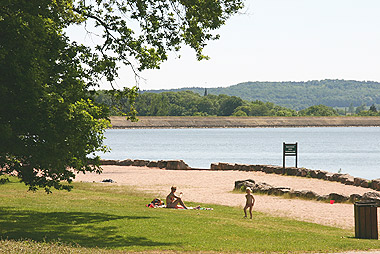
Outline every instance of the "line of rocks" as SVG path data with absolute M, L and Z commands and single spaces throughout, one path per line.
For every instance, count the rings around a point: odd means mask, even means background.
M 251 165 L 247 164 L 225 163 L 218 162 L 220 163 L 212 163 L 210 166 L 210 170 L 219 170 L 223 171 L 227 170 L 248 171 L 259 171 L 270 174 L 270 173 L 281 174 L 291 176 L 307 177 L 332 181 L 339 182 L 346 185 L 352 185 L 367 188 L 369 188 L 380 191 L 380 179 L 371 180 L 363 179 L 365 178 L 354 177 L 348 174 L 334 173 L 321 170 L 315 170 L 304 168 L 288 167 L 284 168 L 280 166 L 268 165 Z M 101 160 L 101 165 L 137 166 L 144 167 L 154 167 L 171 170 L 188 170 L 195 169 L 190 167 L 182 160 L 166 160 L 152 161 L 135 159 L 137 160 L 127 159 L 125 160 Z
M 124 160 L 101 160 L 100 163 L 102 165 L 109 165 L 128 166 L 149 167 L 151 167 L 172 170 L 185 170 L 192 169 L 182 160 L 161 160 L 157 161 L 141 160 L 135 160 L 128 159 Z
M 346 185 L 352 185 L 367 188 L 371 188 L 375 190 L 380 190 L 380 179 L 373 180 L 369 180 L 362 178 L 350 176 L 349 174 L 333 173 L 327 171 L 319 170 L 315 170 L 303 168 L 289 167 L 284 168 L 280 166 L 264 165 L 232 164 L 234 163 L 212 163 L 210 168 L 213 170 L 227 170 L 250 171 L 259 171 L 267 173 L 283 174 L 285 175 L 294 176 L 307 177 L 326 180 L 331 181 L 339 182 Z
M 327 195 L 320 195 L 310 190 L 295 190 L 288 187 L 278 187 L 262 182 L 257 182 L 251 179 L 235 181 L 235 190 L 245 191 L 246 187 L 250 187 L 254 193 L 261 193 L 271 195 L 281 196 L 286 195 L 291 198 L 297 197 L 302 198 L 310 199 L 320 201 L 326 201 L 333 200 L 336 202 L 349 202 L 354 203 L 358 201 L 376 202 L 377 205 L 380 205 L 380 194 L 375 192 L 367 192 L 362 195 L 358 194 L 352 194 L 348 196 L 336 193 L 331 193 Z

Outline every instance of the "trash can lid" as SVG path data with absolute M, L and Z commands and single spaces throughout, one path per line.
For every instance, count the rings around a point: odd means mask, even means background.
M 372 201 L 358 201 L 354 203 L 355 206 L 366 207 L 378 207 L 380 206 L 376 203 L 378 202 Z

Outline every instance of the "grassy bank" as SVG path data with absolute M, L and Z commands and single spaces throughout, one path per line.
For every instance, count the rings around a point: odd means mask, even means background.
M 27 192 L 27 188 L 13 179 L 10 183 L 0 185 L 0 237 L 7 240 L 0 241 L 0 253 L 12 249 L 22 248 L 31 252 L 44 253 L 68 253 L 72 252 L 93 253 L 109 253 L 114 251 L 173 251 L 248 252 L 331 252 L 335 251 L 380 249 L 380 241 L 354 239 L 352 231 L 292 220 L 255 212 L 253 220 L 243 219 L 242 209 L 213 205 L 203 205 L 214 207 L 213 211 L 154 209 L 145 207 L 154 197 L 136 192 L 128 187 L 111 184 L 76 183 L 73 192 L 56 191 L 49 195 L 41 191 L 35 193 Z

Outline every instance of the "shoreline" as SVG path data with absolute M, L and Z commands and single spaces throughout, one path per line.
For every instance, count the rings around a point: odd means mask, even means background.
M 269 117 L 265 116 L 259 117 L 234 117 L 230 116 L 226 117 L 222 116 L 215 117 L 181 116 L 140 116 L 138 122 L 132 122 L 121 116 L 111 116 L 110 118 L 112 126 L 110 129 L 183 129 L 188 128 L 192 129 L 197 128 L 294 128 L 317 127 L 380 127 L 380 117 L 350 117 L 352 116 L 340 117 Z

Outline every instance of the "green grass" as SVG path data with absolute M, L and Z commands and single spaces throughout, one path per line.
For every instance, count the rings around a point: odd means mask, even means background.
M 6 252 L 7 248 L 30 248 L 32 253 L 49 253 L 53 251 L 44 252 L 43 249 L 54 249 L 56 253 L 110 253 L 106 250 L 133 251 L 157 251 L 246 252 L 326 252 L 354 250 L 380 249 L 380 241 L 355 239 L 352 231 L 282 218 L 270 216 L 266 214 L 255 212 L 253 220 L 243 219 L 243 209 L 212 205 L 202 205 L 213 207 L 213 211 L 154 209 L 145 207 L 154 197 L 150 195 L 138 193 L 128 187 L 111 184 L 76 183 L 73 192 L 56 191 L 48 195 L 42 191 L 28 192 L 25 186 L 12 179 L 10 183 L 0 185 L 0 239 L 0 252 Z

